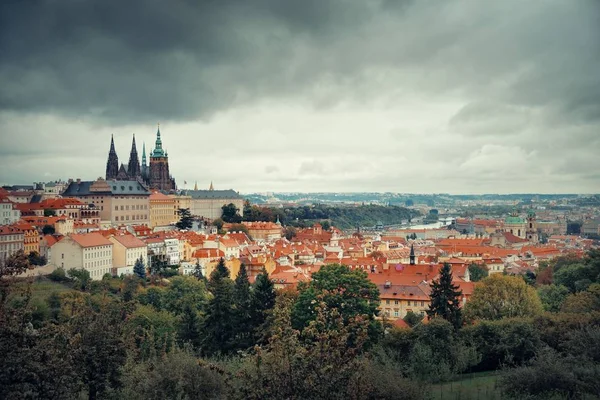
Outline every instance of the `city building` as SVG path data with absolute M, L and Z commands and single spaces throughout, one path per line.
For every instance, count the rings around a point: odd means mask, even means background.
M 98 232 L 84 234 L 70 234 L 54 244 L 51 249 L 51 264 L 58 268 L 59 267 L 68 270 L 74 268 L 87 270 L 93 280 L 101 280 L 104 275 L 108 273 L 112 274 L 113 260 L 113 243 Z
M 113 244 L 113 275 L 118 276 L 132 274 L 136 261 L 141 257 L 146 268 L 148 264 L 147 260 L 148 256 L 147 245 L 141 240 L 134 236 L 129 234 L 123 235 L 113 235 L 108 238 Z
M 24 232 L 16 226 L 12 225 L 7 225 L 3 226 L 0 226 L 0 260 L 3 260 L 19 251 L 20 250 L 24 250 Z
M 19 223 L 14 226 L 23 232 L 23 249 L 25 254 L 28 255 L 32 252 L 40 253 L 40 235 L 36 227 L 28 223 Z
M 210 188 L 207 190 L 193 190 L 183 191 L 182 194 L 191 197 L 190 206 L 190 211 L 193 216 L 207 218 L 213 220 L 222 217 L 222 206 L 230 204 L 234 204 L 239 210 L 240 215 L 243 215 L 243 206 L 244 200 L 238 193 L 233 190 L 215 190 L 211 182 Z
M 150 215 L 150 227 L 152 228 L 164 226 L 167 226 L 173 223 L 177 220 L 176 207 L 176 202 L 174 197 L 166 195 L 157 191 L 153 191 L 149 197 Z
M 21 217 L 21 213 L 18 208 L 16 204 L 7 197 L 0 195 L 0 225 L 9 225 L 15 223 L 19 221 Z
M 99 214 L 101 221 L 106 221 L 112 225 L 148 225 L 150 221 L 149 202 L 150 191 L 141 181 L 121 180 L 106 180 L 99 178 L 95 181 L 72 181 L 64 192 L 64 196 L 73 197 L 78 199 L 90 205 L 94 205 L 97 210 L 99 207 Z

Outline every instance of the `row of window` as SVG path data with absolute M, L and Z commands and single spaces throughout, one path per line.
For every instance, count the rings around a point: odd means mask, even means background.
M 408 306 L 415 305 L 413 306 L 418 306 L 419 301 L 413 300 L 414 301 L 408 300 Z M 420 306 L 423 307 L 425 306 L 425 301 L 420 301 Z M 394 300 L 394 304 L 396 305 L 400 304 L 400 300 Z M 391 300 L 384 300 L 386 301 L 385 305 L 390 305 Z
M 131 220 L 135 221 L 136 220 L 147 220 L 147 214 L 141 215 L 142 214 L 138 215 L 133 215 L 131 216 Z M 129 215 L 125 216 L 115 216 L 115 221 L 128 221 L 130 220 Z
M 100 251 L 96 252 L 90 253 L 85 253 L 84 256 L 85 259 L 89 259 L 101 257 L 106 257 L 110 255 L 109 251 Z
M 133 205 L 131 206 L 131 210 L 144 210 L 148 209 L 148 205 L 146 204 L 142 204 L 144 205 L 136 204 L 138 205 Z M 129 204 L 124 206 L 122 204 L 121 206 L 115 205 L 115 211 L 120 211 L 118 210 L 125 211 L 123 210 L 128 211 L 130 208 Z
M 23 241 L 24 239 L 24 235 L 1 235 L 0 237 L 0 241 Z
M 88 262 L 84 263 L 84 267 L 88 268 L 91 267 L 98 267 L 111 264 L 111 260 L 107 259 L 102 259 L 104 260 L 100 260 Z

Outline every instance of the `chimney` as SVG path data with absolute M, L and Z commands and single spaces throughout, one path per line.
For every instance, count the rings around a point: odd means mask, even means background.
M 78 185 L 79 184 L 81 183 L 81 179 L 79 178 L 78 177 L 76 181 Z

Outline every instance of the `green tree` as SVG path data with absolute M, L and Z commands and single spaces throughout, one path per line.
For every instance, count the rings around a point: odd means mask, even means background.
M 201 345 L 203 353 L 209 355 L 222 354 L 226 354 L 230 352 L 232 345 L 232 340 L 234 333 L 233 283 L 229 277 L 229 271 L 226 267 L 222 258 L 211 274 L 208 285 L 212 296 L 208 304 L 202 331 L 204 336 Z
M 192 272 L 192 276 L 193 276 L 200 281 L 204 281 L 205 279 L 205 278 L 202 272 L 202 267 L 199 262 L 198 260 L 195 265 L 194 271 Z
M 460 306 L 460 298 L 462 294 L 458 286 L 452 283 L 452 273 L 450 264 L 445 263 L 440 269 L 440 276 L 438 280 L 434 280 L 431 284 L 431 290 L 430 294 L 431 302 L 427 313 L 430 318 L 440 317 L 450 322 L 455 328 L 459 328 L 462 324 L 462 314 Z
M 471 263 L 468 268 L 469 272 L 470 280 L 474 282 L 478 282 L 487 277 L 489 274 L 487 266 L 483 265 L 479 265 L 474 263 Z
M 559 312 L 566 298 L 570 293 L 568 288 L 562 285 L 550 284 L 552 285 L 546 285 L 540 286 L 537 290 L 538 295 L 542 303 L 542 305 L 545 311 L 554 312 Z
M 242 218 L 239 214 L 239 209 L 232 203 L 228 203 L 230 204 L 224 205 L 222 207 L 222 214 L 221 218 L 224 222 L 231 223 L 240 223 L 242 222 Z
M 256 340 L 259 341 L 264 338 L 264 334 L 267 330 L 265 326 L 264 326 L 272 309 L 274 308 L 276 300 L 276 294 L 273 281 L 270 278 L 265 268 L 263 268 L 261 272 L 257 275 L 254 283 L 251 289 L 250 296 L 249 315 L 250 319 L 249 324 Z
M 251 237 L 248 230 L 247 226 L 241 223 L 234 223 L 229 227 L 228 232 L 242 232 L 246 234 L 249 238 Z
M 42 231 L 43 235 L 53 235 L 55 234 L 55 230 L 54 226 L 46 224 L 46 225 L 43 226 Z
M 56 216 L 56 214 L 55 210 L 51 209 L 44 209 L 44 217 L 49 217 Z
M 183 314 L 187 305 L 192 305 L 195 309 L 199 311 L 203 310 L 207 303 L 208 295 L 204 281 L 199 281 L 195 278 L 190 276 L 176 276 L 170 279 L 170 283 L 164 291 L 160 295 L 158 301 L 160 301 L 162 308 L 176 315 Z M 147 293 L 151 293 L 149 289 Z
M 588 291 L 581 292 L 573 293 L 566 297 L 562 305 L 561 310 L 562 312 L 571 313 L 587 313 L 600 310 L 600 298 L 596 295 Z
M 542 304 L 535 289 L 527 284 L 519 277 L 494 274 L 483 280 L 480 285 L 476 286 L 472 295 L 465 307 L 465 314 L 469 319 L 490 320 L 496 320 L 504 318 L 529 317 L 539 315 L 543 309 Z
M 90 272 L 84 269 L 75 269 L 73 268 L 68 270 L 67 275 L 73 280 L 77 287 L 79 289 L 84 291 L 90 288 L 91 281 Z
M 300 292 L 292 313 L 292 321 L 295 329 L 304 329 L 315 317 L 315 306 L 323 301 L 328 309 L 337 309 L 346 322 L 360 315 L 369 321 L 369 334 L 370 340 L 369 345 L 376 342 L 382 333 L 381 323 L 374 318 L 378 315 L 379 297 L 379 291 L 376 285 L 369 280 L 366 272 L 361 270 L 352 270 L 345 266 L 337 264 L 330 264 L 323 267 L 312 275 L 312 280 L 307 284 L 302 284 L 298 287 Z
M 201 341 L 201 320 L 197 308 L 187 302 L 184 306 L 183 312 L 181 316 L 179 332 L 179 340 L 183 343 L 190 343 L 195 348 L 199 348 Z
M 135 262 L 133 270 L 133 273 L 138 277 L 143 280 L 145 280 L 146 276 L 146 269 L 145 264 L 142 257 L 140 256 Z
M 253 331 L 251 323 L 252 304 L 251 299 L 251 287 L 247 273 L 246 265 L 242 263 L 238 274 L 234 282 L 233 294 L 234 312 L 234 330 L 236 334 L 235 343 L 238 348 L 243 349 L 249 348 L 253 343 Z
M 158 310 L 151 306 L 147 305 L 138 305 L 135 310 L 125 324 L 124 333 L 128 338 L 133 339 L 137 352 L 137 359 L 145 360 L 154 357 L 159 357 L 169 352 L 173 349 L 177 332 L 177 326 L 178 320 L 173 314 L 166 311 Z
M 181 230 L 186 230 L 192 228 L 193 224 L 193 218 L 189 209 L 190 208 L 178 208 L 177 213 L 179 217 L 179 221 L 176 223 L 176 227 Z
M 586 290 L 589 285 L 596 279 L 593 269 L 589 266 L 581 263 L 571 264 L 563 267 L 556 271 L 553 276 L 554 280 L 554 283 L 565 286 L 573 293 L 580 291 Z
M 410 327 L 413 327 L 418 324 L 423 320 L 424 316 L 421 314 L 414 313 L 413 311 L 409 311 L 403 319 Z
M 291 226 L 286 226 L 284 232 L 284 236 L 287 240 L 291 241 L 297 234 L 297 230 L 296 228 Z

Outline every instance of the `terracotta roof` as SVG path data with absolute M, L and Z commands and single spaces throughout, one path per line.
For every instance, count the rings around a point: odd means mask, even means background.
M 126 248 L 133 248 L 146 247 L 146 243 L 134 236 L 129 234 L 125 234 L 127 235 L 119 235 L 113 236 L 113 238 Z
M 8 235 L 21 234 L 23 233 L 21 229 L 14 225 L 3 225 L 5 226 L 0 226 L 0 234 L 3 235 Z
M 109 245 L 107 246 L 112 246 L 113 244 L 101 234 L 96 232 L 91 233 L 81 234 L 71 234 L 68 236 L 72 239 L 82 247 L 91 247 L 104 246 Z

